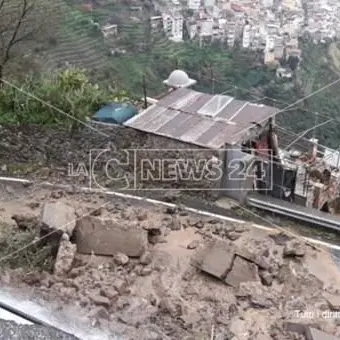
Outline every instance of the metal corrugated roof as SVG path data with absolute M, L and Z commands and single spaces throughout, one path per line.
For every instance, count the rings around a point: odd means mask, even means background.
M 228 96 L 218 95 L 210 95 L 183 88 L 172 92 L 136 116 L 124 123 L 123 125 L 139 130 L 171 138 L 209 148 L 221 148 L 225 143 L 230 144 L 240 141 L 247 130 L 253 126 L 253 122 L 262 123 L 278 111 L 276 108 L 260 105 L 238 100 Z

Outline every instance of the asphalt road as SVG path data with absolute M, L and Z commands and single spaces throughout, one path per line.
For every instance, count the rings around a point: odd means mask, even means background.
M 9 321 L 0 319 L 0 340 L 81 340 L 73 336 L 60 331 L 60 332 L 52 328 L 42 326 L 34 325 L 28 325 L 18 324 L 13 321 Z

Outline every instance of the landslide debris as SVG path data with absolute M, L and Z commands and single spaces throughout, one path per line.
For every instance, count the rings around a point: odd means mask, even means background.
M 10 257 L 9 267 L 3 264 L 3 274 L 1 278 L 4 284 L 34 287 L 44 299 L 78 306 L 86 313 L 93 327 L 118 329 L 124 339 L 253 339 L 257 340 L 278 339 L 328 339 L 327 336 L 340 336 L 340 318 L 325 317 L 325 311 L 336 311 L 340 309 L 338 296 L 340 287 L 334 265 L 327 254 L 310 247 L 299 240 L 281 233 L 268 233 L 242 225 L 199 216 L 184 211 L 183 206 L 176 209 L 165 209 L 140 203 L 117 199 L 107 205 L 101 196 L 79 195 L 52 195 L 45 192 L 40 199 L 36 193 L 32 200 L 39 201 L 39 205 L 27 202 L 24 209 L 22 204 L 13 200 L 4 205 L 3 218 L 6 211 L 16 212 L 10 216 L 16 223 L 8 237 L 2 232 L 1 243 L 8 252 L 19 250 L 18 240 L 24 237 L 24 242 L 36 240 L 36 244 Z M 303 318 L 301 312 L 312 312 L 310 318 Z M 319 273 L 320 266 L 324 272 Z

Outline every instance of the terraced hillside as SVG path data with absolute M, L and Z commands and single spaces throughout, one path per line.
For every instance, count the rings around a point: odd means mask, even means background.
M 98 27 L 91 20 L 91 16 L 85 13 L 61 0 L 59 2 L 62 17 L 52 45 L 48 50 L 44 51 L 42 58 L 45 70 L 52 70 L 69 64 L 90 69 L 103 67 L 109 61 L 107 50 Z

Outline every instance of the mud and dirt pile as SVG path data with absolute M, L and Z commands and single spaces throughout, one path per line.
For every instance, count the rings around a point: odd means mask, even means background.
M 3 202 L 0 218 L 7 223 L 12 219 L 17 234 L 29 229 L 35 229 L 38 236 L 44 238 L 38 242 L 41 248 L 50 245 L 51 272 L 32 269 L 28 272 L 22 269 L 3 269 L 2 281 L 7 284 L 33 286 L 37 292 L 47 300 L 61 301 L 61 305 L 76 304 L 86 312 L 93 327 L 113 329 L 125 339 L 244 339 L 248 340 L 291 339 L 334 339 L 330 336 L 340 336 L 340 282 L 335 265 L 329 255 L 282 233 L 268 233 L 258 229 L 248 229 L 246 225 L 237 224 L 190 214 L 182 208 L 161 208 L 143 203 L 134 203 L 117 199 L 106 203 L 103 197 L 68 195 L 62 192 L 45 192 L 36 192 L 23 202 L 14 198 Z

